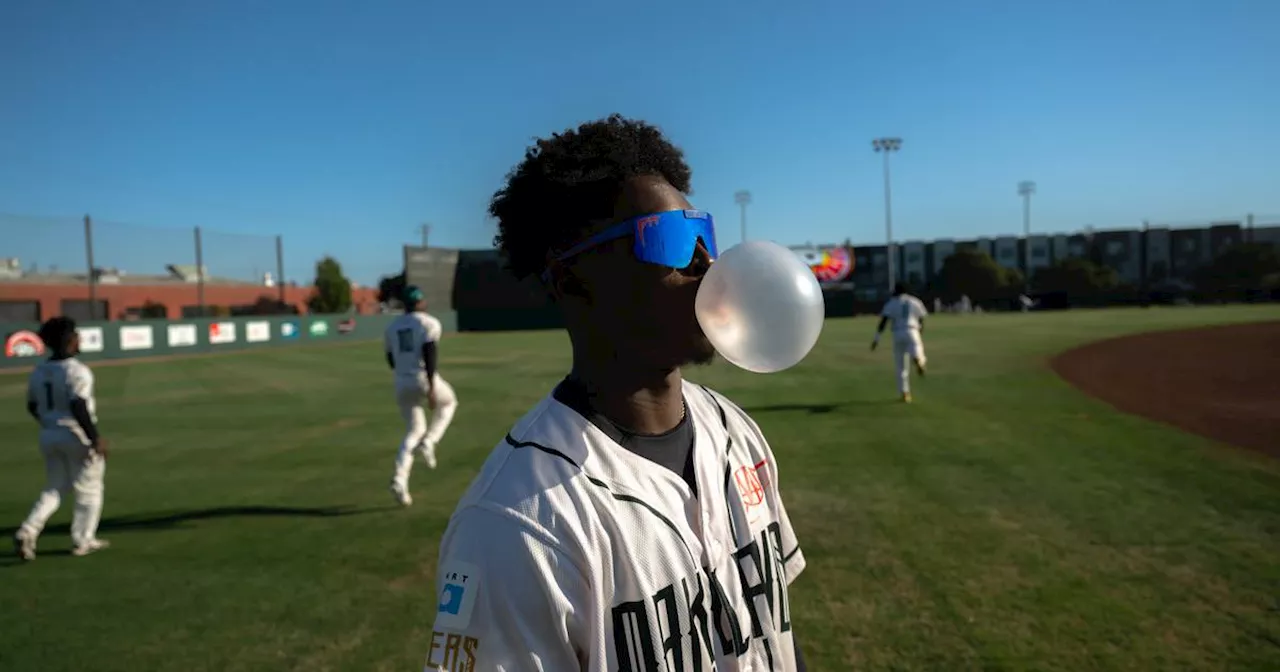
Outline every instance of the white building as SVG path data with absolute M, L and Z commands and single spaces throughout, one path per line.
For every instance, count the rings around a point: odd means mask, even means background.
M 1051 239 L 1044 235 L 1032 235 L 1027 240 L 1026 246 L 1027 264 L 1027 271 L 1029 276 L 1034 276 L 1037 269 L 1050 266 L 1052 262 Z
M 902 244 L 902 268 L 898 275 L 899 279 L 904 281 L 913 287 L 918 288 L 924 285 L 928 277 L 925 255 L 926 243 L 918 241 L 910 241 Z
M 1020 263 L 1018 251 L 1019 243 L 1018 237 L 1012 236 L 1000 236 L 995 239 L 992 248 L 991 256 L 995 259 L 998 264 L 1007 268 L 1020 270 Z
M 1170 230 L 1165 227 L 1147 229 L 1146 242 L 1147 254 L 1145 267 L 1147 278 L 1154 283 L 1169 277 L 1172 266 L 1171 261 L 1171 251 Z
M 939 274 L 946 259 L 954 253 L 956 249 L 956 244 L 954 240 L 948 239 L 937 240 L 933 244 L 933 254 L 931 268 L 931 277 L 935 277 Z

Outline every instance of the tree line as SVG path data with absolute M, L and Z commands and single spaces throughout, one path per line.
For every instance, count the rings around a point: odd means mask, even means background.
M 1090 246 L 1086 256 L 1066 258 L 1036 270 L 1028 283 L 1020 270 L 1001 266 L 988 252 L 972 247 L 962 247 L 945 259 L 939 273 L 927 286 L 913 288 L 917 293 L 953 304 L 965 295 L 975 304 L 989 307 L 1016 306 L 1020 295 L 1027 293 L 1047 307 L 1102 305 L 1115 303 L 1162 302 L 1178 295 L 1200 301 L 1245 301 L 1280 297 L 1280 249 L 1267 243 L 1244 242 L 1224 248 L 1209 264 L 1197 270 L 1182 282 L 1173 280 L 1163 263 L 1153 264 L 1142 287 L 1123 282 L 1115 269 L 1105 265 L 1097 245 Z M 351 283 L 335 258 L 327 256 L 317 262 L 312 295 L 307 302 L 312 313 L 347 313 L 352 307 Z M 389 304 L 397 299 L 406 281 L 402 272 L 382 277 L 379 282 L 378 301 Z
M 1224 248 L 1208 265 L 1198 269 L 1182 282 L 1172 279 L 1163 263 L 1153 264 L 1142 286 L 1124 282 L 1115 269 L 1105 265 L 1095 245 L 1086 256 L 1067 258 L 1035 270 L 1028 284 L 1020 271 L 1001 266 L 987 252 L 973 248 L 961 248 L 945 259 L 939 273 L 926 287 L 916 290 L 951 303 L 966 295 L 976 305 L 995 307 L 1004 304 L 1014 305 L 1021 294 L 1028 293 L 1046 305 L 1059 307 L 1124 303 L 1164 302 L 1180 296 L 1199 301 L 1248 301 L 1280 298 L 1280 253 L 1275 246 L 1265 243 L 1246 242 Z

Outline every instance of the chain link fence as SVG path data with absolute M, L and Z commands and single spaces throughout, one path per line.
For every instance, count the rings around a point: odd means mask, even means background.
M 80 320 L 196 317 L 247 312 L 246 304 L 284 304 L 285 288 L 280 283 L 283 249 L 280 237 L 215 231 L 199 227 L 160 227 L 83 217 L 37 217 L 0 213 L 0 321 L 35 321 L 60 313 Z

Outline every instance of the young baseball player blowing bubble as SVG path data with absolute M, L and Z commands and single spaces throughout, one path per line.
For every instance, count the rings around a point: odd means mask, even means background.
M 28 381 L 27 410 L 40 425 L 39 446 L 45 461 L 47 484 L 13 539 L 17 555 L 25 561 L 35 560 L 37 540 L 50 517 L 57 511 L 64 496 L 74 494 L 75 505 L 71 527 L 72 555 L 79 557 L 107 548 L 110 544 L 96 536 L 103 505 L 104 477 L 109 444 L 98 434 L 94 392 L 94 376 L 89 368 L 77 359 L 80 344 L 75 321 L 65 317 L 55 317 L 44 323 L 39 330 L 39 336 L 50 353 L 49 359 L 35 367 Z
M 537 141 L 493 198 L 489 211 L 498 221 L 497 245 L 518 277 L 539 276 L 563 313 L 573 354 L 570 371 L 501 440 L 459 503 L 441 543 L 437 577 L 438 611 L 427 650 L 427 670 L 643 672 L 653 670 L 805 670 L 794 627 L 789 588 L 806 563 L 778 489 L 780 468 L 756 422 L 726 397 L 683 378 L 683 367 L 711 362 L 716 352 L 695 317 L 695 296 L 718 251 L 712 217 L 689 206 L 690 170 L 679 151 L 653 126 L 614 115 Z

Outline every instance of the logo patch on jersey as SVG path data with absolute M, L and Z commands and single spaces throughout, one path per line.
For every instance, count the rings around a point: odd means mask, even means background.
M 763 464 L 755 466 L 741 466 L 735 473 L 735 482 L 749 520 L 754 523 L 759 513 L 759 507 L 765 500 L 765 489 L 759 475 L 758 470 Z
M 38 335 L 28 330 L 22 330 L 10 334 L 5 340 L 5 356 L 10 357 L 30 357 L 43 355 L 45 348 Z
M 435 628 L 440 629 L 451 629 L 456 630 L 465 629 L 469 623 L 475 604 L 477 590 L 479 589 L 480 577 L 478 568 L 470 563 L 460 562 L 452 562 L 442 567 L 441 574 L 443 584 L 439 595 Z

